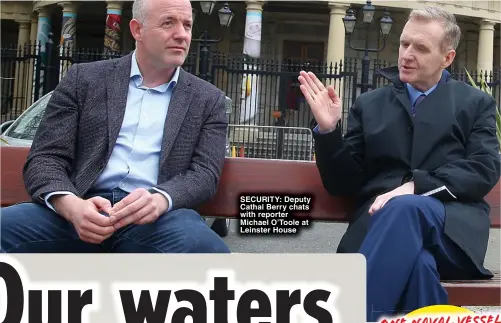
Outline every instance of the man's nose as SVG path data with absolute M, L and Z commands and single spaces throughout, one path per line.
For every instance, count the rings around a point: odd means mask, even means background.
M 401 58 L 406 61 L 412 61 L 413 59 L 413 55 L 412 50 L 409 46 L 402 54 Z
M 187 40 L 190 34 L 190 32 L 186 30 L 186 29 L 181 23 L 181 25 L 177 27 L 174 33 L 174 38 L 178 40 Z
M 404 51 L 406 57 L 411 57 L 411 58 L 415 56 L 416 50 L 416 48 L 412 45 L 410 45 L 406 48 L 405 53 Z

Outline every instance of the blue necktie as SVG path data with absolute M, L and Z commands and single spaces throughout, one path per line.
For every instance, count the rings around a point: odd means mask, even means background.
M 412 107 L 412 114 L 414 117 L 416 110 L 416 106 L 424 99 L 426 95 L 425 94 L 421 94 L 416 100 L 413 106 Z

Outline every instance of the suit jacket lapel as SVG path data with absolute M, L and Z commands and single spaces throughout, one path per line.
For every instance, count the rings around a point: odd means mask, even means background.
M 111 71 L 107 75 L 107 105 L 108 127 L 108 154 L 107 158 L 109 158 L 111 154 L 123 122 L 127 102 L 128 88 L 130 77 L 130 73 L 132 54 L 123 57 L 118 60 Z
M 174 142 L 176 138 L 192 100 L 193 95 L 190 81 L 185 71 L 181 68 L 178 82 L 174 88 L 170 102 L 164 129 L 164 133 L 161 152 L 160 165 L 164 163 L 172 148 Z

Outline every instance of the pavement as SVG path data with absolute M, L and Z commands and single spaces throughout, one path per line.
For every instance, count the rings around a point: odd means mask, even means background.
M 281 237 L 273 236 L 268 237 L 264 236 L 243 236 L 238 233 L 238 229 L 237 220 L 232 220 L 231 231 L 224 239 L 232 252 L 241 253 L 326 253 L 335 252 L 338 244 L 347 227 L 347 224 L 316 222 L 312 223 L 308 229 L 303 229 L 297 236 L 285 236 Z M 488 269 L 501 271 L 501 231 L 498 229 L 491 229 L 488 249 L 485 264 Z M 497 307 L 466 307 L 475 312 L 501 312 L 501 306 Z

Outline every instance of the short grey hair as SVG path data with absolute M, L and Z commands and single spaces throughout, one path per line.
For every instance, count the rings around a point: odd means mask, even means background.
M 461 30 L 456 21 L 455 15 L 439 7 L 426 7 L 421 9 L 414 9 L 410 14 L 408 19 L 409 21 L 414 19 L 418 20 L 431 21 L 435 21 L 439 22 L 443 25 L 444 29 L 444 36 L 443 49 L 447 50 L 451 48 L 456 50 L 459 44 L 461 36 Z
M 144 25 L 146 25 L 147 18 L 148 14 L 147 0 L 134 0 L 132 7 L 132 18 L 137 20 Z

